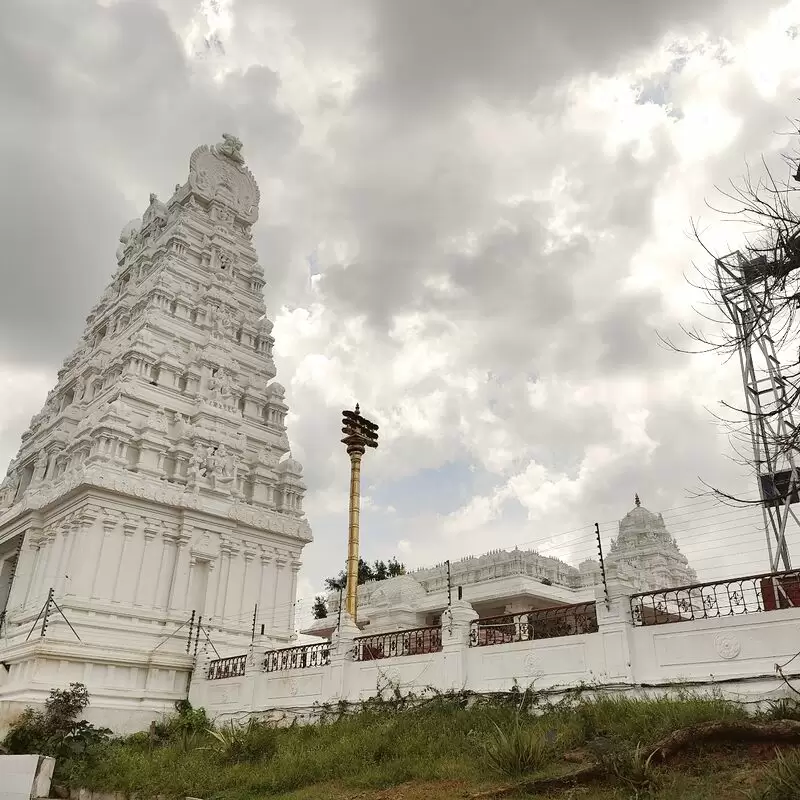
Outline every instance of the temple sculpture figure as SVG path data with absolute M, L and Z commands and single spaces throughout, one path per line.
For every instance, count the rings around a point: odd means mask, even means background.
M 301 465 L 291 457 L 286 428 L 285 390 L 274 379 L 272 323 L 265 317 L 264 274 L 250 239 L 258 216 L 259 190 L 243 159 L 241 141 L 225 133 L 220 145 L 199 147 L 191 154 L 188 178 L 165 203 L 152 193 L 142 217 L 125 225 L 119 237 L 116 273 L 87 318 L 81 341 L 65 361 L 41 411 L 33 417 L 0 489 L 0 727 L 24 706 L 42 703 L 51 688 L 79 680 L 87 685 L 92 699 L 90 710 L 118 730 L 137 730 L 185 696 L 195 656 L 210 648 L 214 654 L 238 653 L 251 644 L 281 646 L 294 638 L 294 603 L 301 552 L 312 536 L 303 511 L 304 484 Z

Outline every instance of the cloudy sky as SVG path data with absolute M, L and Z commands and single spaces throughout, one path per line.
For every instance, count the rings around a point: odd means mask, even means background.
M 144 210 L 151 190 L 166 198 L 186 176 L 192 148 L 236 132 L 263 193 L 255 244 L 267 274 L 266 303 L 275 325 L 277 365 L 292 408 L 289 433 L 309 486 L 307 509 L 316 539 L 305 551 L 301 606 L 345 559 L 348 462 L 339 439 L 339 413 L 356 402 L 381 425 L 382 446 L 366 456 L 362 552 L 369 559 L 397 556 L 411 567 L 522 543 L 576 560 L 591 554 L 594 521 L 608 540 L 638 490 L 646 507 L 662 511 L 702 576 L 766 570 L 763 539 L 752 516 L 692 495 L 702 480 L 753 495 L 753 481 L 730 458 L 730 446 L 709 412 L 722 397 L 738 403 L 741 390 L 735 363 L 672 352 L 657 339 L 696 321 L 684 274 L 703 254 L 689 236 L 690 220 L 699 219 L 712 249 L 735 247 L 738 234 L 705 206 L 718 186 L 785 147 L 800 88 L 800 2 L 729 0 L 646 2 L 639 0 L 366 1 L 262 0 L 4 0 L 0 14 L 0 271 L 0 461 L 7 462 L 82 329 L 85 316 L 115 269 L 114 254 L 121 225 Z

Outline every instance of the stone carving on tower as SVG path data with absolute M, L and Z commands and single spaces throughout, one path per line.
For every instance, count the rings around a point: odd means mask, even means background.
M 697 581 L 696 571 L 691 568 L 685 555 L 680 552 L 677 542 L 667 529 L 662 514 L 651 512 L 642 506 L 639 495 L 635 494 L 635 507 L 619 522 L 618 535 L 611 543 L 605 559 L 607 567 L 616 570 L 620 577 L 624 578 L 638 591 L 646 591 L 690 585 Z M 600 577 L 599 563 L 589 560 L 579 565 L 586 583 L 599 582 Z
M 4 636 L 13 635 L 15 618 L 37 611 L 52 586 L 66 611 L 72 599 L 83 609 L 92 608 L 97 630 L 109 604 L 151 630 L 154 618 L 164 626 L 202 614 L 217 648 L 251 639 L 254 610 L 265 635 L 278 643 L 293 638 L 297 570 L 293 567 L 312 535 L 303 511 L 304 484 L 301 467 L 291 456 L 286 429 L 285 389 L 274 380 L 272 323 L 265 317 L 264 274 L 252 244 L 252 225 L 258 220 L 259 188 L 244 162 L 241 140 L 226 133 L 216 146 L 200 146 L 191 154 L 188 178 L 165 203 L 152 193 L 142 216 L 126 224 L 120 233 L 113 279 L 88 315 L 82 337 L 59 371 L 57 383 L 22 437 L 21 447 L 0 486 L 0 559 L 5 542 L 26 541 L 5 611 Z M 103 508 L 108 514 L 83 513 L 65 535 L 62 521 L 68 508 Z M 127 528 L 111 520 L 131 518 Z

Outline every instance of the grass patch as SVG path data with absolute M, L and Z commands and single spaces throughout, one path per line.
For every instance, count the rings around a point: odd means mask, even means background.
M 332 713 L 318 725 L 281 728 L 262 722 L 213 726 L 202 711 L 183 707 L 178 714 L 155 725 L 149 732 L 95 745 L 82 757 L 72 759 L 61 781 L 69 786 L 146 797 L 182 798 L 192 796 L 213 800 L 253 800 L 265 797 L 351 796 L 398 797 L 437 796 L 431 786 L 449 786 L 442 797 L 519 778 L 560 775 L 576 767 L 564 759 L 565 753 L 582 753 L 586 761 L 602 765 L 603 778 L 579 796 L 589 799 L 610 797 L 701 798 L 718 773 L 717 760 L 728 772 L 743 765 L 735 759 L 709 758 L 705 764 L 702 752 L 683 760 L 678 768 L 651 765 L 646 746 L 677 729 L 704 722 L 748 718 L 745 708 L 721 699 L 685 695 L 672 699 L 603 698 L 592 700 L 572 699 L 547 707 L 524 693 L 504 698 L 480 699 L 441 695 L 410 704 L 408 698 L 368 702 L 352 714 Z M 758 765 L 758 783 L 745 788 L 755 800 L 785 800 L 800 785 L 800 758 L 791 750 L 767 767 Z M 772 719 L 793 709 L 773 708 L 761 716 Z M 729 791 L 720 794 L 721 783 L 706 796 L 723 798 L 735 796 Z M 693 772 L 683 766 L 702 762 L 703 766 Z
M 539 726 L 523 722 L 518 716 L 510 725 L 503 727 L 495 723 L 495 729 L 483 744 L 484 758 L 490 769 L 503 776 L 517 777 L 527 775 L 540 770 L 552 759 L 556 736 L 554 732 L 544 732 Z
M 747 793 L 747 797 L 751 800 L 797 800 L 800 796 L 800 751 L 791 751 L 788 755 L 778 750 L 774 763 L 766 769 L 759 787 Z

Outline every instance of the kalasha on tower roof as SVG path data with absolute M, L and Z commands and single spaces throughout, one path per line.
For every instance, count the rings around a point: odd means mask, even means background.
M 633 545 L 637 544 L 641 534 L 650 534 L 666 540 L 672 542 L 672 538 L 667 530 L 662 514 L 652 512 L 642 506 L 638 492 L 635 496 L 635 506 L 619 523 L 619 535 L 617 539 L 617 545 L 622 546 L 626 544 Z M 633 537 L 634 541 L 628 541 Z

